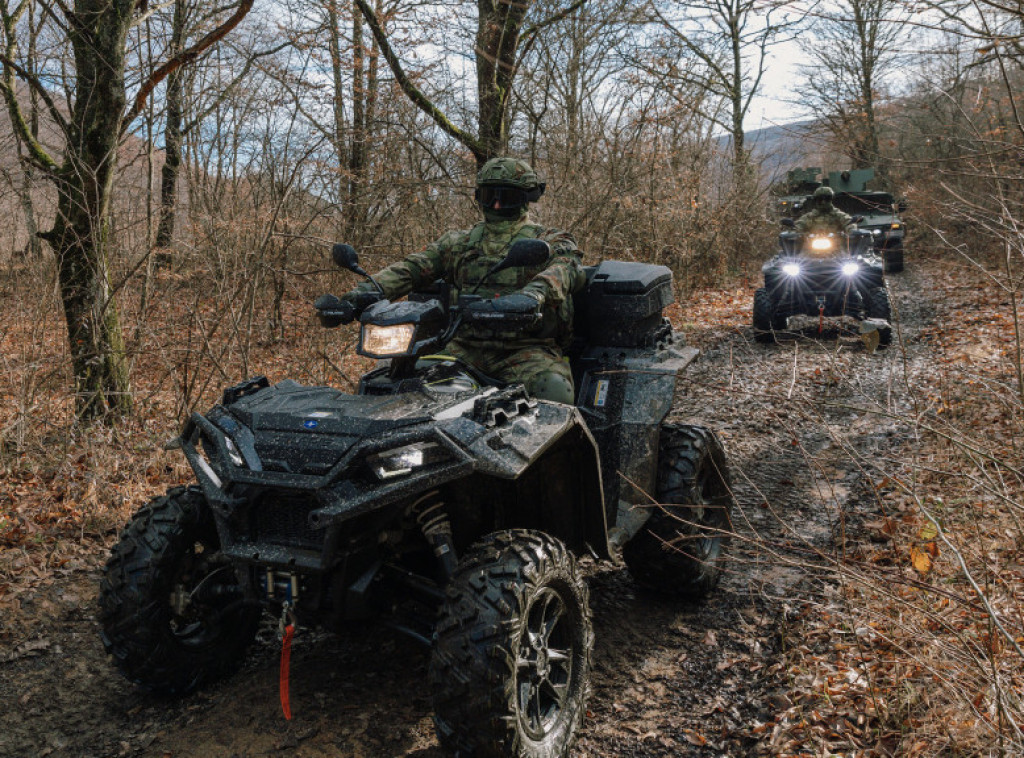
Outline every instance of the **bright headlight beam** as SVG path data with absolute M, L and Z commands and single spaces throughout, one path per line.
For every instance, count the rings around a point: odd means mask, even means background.
M 801 272 L 801 268 L 798 264 L 794 263 L 788 263 L 783 265 L 783 272 L 789 276 L 794 277 L 799 276 Z
M 822 251 L 831 250 L 833 246 L 832 240 L 824 237 L 819 237 L 811 240 L 811 249 L 818 251 Z
M 856 262 L 847 262 L 842 265 L 842 273 L 847 276 L 852 276 L 858 272 L 860 267 Z

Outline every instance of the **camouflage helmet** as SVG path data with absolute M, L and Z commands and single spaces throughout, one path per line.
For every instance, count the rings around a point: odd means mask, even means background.
M 491 158 L 482 166 L 477 175 L 477 184 L 474 195 L 478 205 L 488 221 L 499 221 L 521 218 L 527 211 L 528 204 L 539 200 L 545 189 L 545 183 L 539 181 L 536 173 L 526 161 L 509 157 Z
M 531 190 L 544 186 L 531 166 L 526 161 L 510 157 L 499 157 L 488 160 L 481 168 L 477 174 L 476 181 L 477 186 L 500 185 L 514 187 L 524 190 Z
M 828 186 L 823 186 L 816 188 L 813 194 L 813 198 L 815 201 L 820 203 L 827 202 L 831 203 L 835 194 L 832 188 Z

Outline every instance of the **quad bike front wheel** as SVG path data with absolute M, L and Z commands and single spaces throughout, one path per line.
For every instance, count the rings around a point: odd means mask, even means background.
M 260 614 L 259 605 L 246 601 L 232 566 L 222 557 L 211 513 L 199 488 L 176 488 L 152 500 L 135 514 L 112 551 L 102 574 L 99 600 L 102 642 L 125 677 L 153 693 L 169 696 L 183 695 L 205 682 L 228 674 L 236 670 L 255 635 Z
M 724 450 L 712 431 L 703 427 L 666 424 L 660 430 L 657 495 L 658 504 L 643 528 L 623 547 L 623 558 L 635 580 L 645 588 L 686 600 L 699 600 L 712 591 L 721 578 L 731 531 L 731 511 L 733 502 Z
M 440 743 L 457 754 L 485 758 L 560 758 L 567 755 L 584 715 L 590 680 L 593 633 L 587 590 L 572 555 L 561 542 L 539 531 L 509 530 L 488 535 L 468 549 L 448 585 L 436 628 L 430 667 L 430 682 L 434 693 L 435 723 Z
M 760 288 L 755 291 L 753 310 L 753 326 L 756 341 L 766 343 L 775 342 L 775 332 L 785 330 L 787 323 L 786 317 L 775 315 L 771 297 L 766 288 Z

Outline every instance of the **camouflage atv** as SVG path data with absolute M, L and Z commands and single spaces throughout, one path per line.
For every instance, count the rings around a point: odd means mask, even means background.
M 670 272 L 663 266 L 607 261 L 588 269 L 588 288 L 578 296 L 578 342 L 570 354 L 579 394 L 575 406 L 535 400 L 519 385 L 503 386 L 442 352 L 461 324 L 477 317 L 501 330 L 528 328 L 533 314 L 479 313 L 465 307 L 478 296 L 426 293 L 395 304 L 384 300 L 362 312 L 359 352 L 383 362 L 363 377 L 356 393 L 258 377 L 230 388 L 206 415 L 193 413 L 177 441 L 198 481 L 150 501 L 129 522 L 106 564 L 99 593 L 103 643 L 126 678 L 153 692 L 176 696 L 237 669 L 264 610 L 290 625 L 335 628 L 371 616 L 430 647 L 429 677 L 439 742 L 462 756 L 565 756 L 585 715 L 594 643 L 588 592 L 577 557 L 611 560 L 620 553 L 638 583 L 692 601 L 707 595 L 719 581 L 729 539 L 732 499 L 724 451 L 713 432 L 705 428 L 665 423 L 679 375 L 698 352 L 682 346 L 661 313 L 672 297 Z M 545 241 L 517 241 L 496 269 L 541 264 L 551 252 Z M 353 320 L 352 305 L 327 294 L 316 301 L 320 319 L 328 328 Z M 364 276 L 352 247 L 336 245 L 335 262 Z

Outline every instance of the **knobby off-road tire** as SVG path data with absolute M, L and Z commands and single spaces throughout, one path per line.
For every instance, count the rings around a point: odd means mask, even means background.
M 755 291 L 753 310 L 753 324 L 755 340 L 764 343 L 770 343 L 776 341 L 774 332 L 784 330 L 788 319 L 775 315 L 770 295 L 766 288 L 760 288 Z
M 219 554 L 219 543 L 211 514 L 198 487 L 178 487 L 151 501 L 133 516 L 111 553 L 102 575 L 99 600 L 102 642 L 124 676 L 149 691 L 163 696 L 181 696 L 205 682 L 229 674 L 238 668 L 246 649 L 255 636 L 260 613 L 258 605 L 245 600 L 232 566 Z
M 885 285 L 871 290 L 868 302 L 868 314 L 869 318 L 881 319 L 891 323 L 892 313 L 890 293 Z M 879 328 L 879 343 L 883 345 L 891 345 L 892 337 L 892 327 Z
M 434 698 L 436 729 L 440 743 L 460 756 L 522 758 L 559 758 L 566 756 L 584 716 L 590 681 L 593 634 L 587 589 L 572 555 L 560 541 L 536 531 L 510 530 L 488 535 L 467 550 L 447 588 L 435 632 L 429 675 Z
M 732 529 L 731 512 L 733 501 L 724 451 L 713 432 L 703 427 L 665 424 L 660 431 L 657 494 L 658 504 L 646 524 L 623 548 L 623 558 L 636 581 L 649 589 L 685 600 L 699 600 L 711 592 L 720 580 Z
M 886 273 L 898 273 L 904 271 L 904 252 L 902 248 L 889 250 L 884 251 L 884 269 Z

